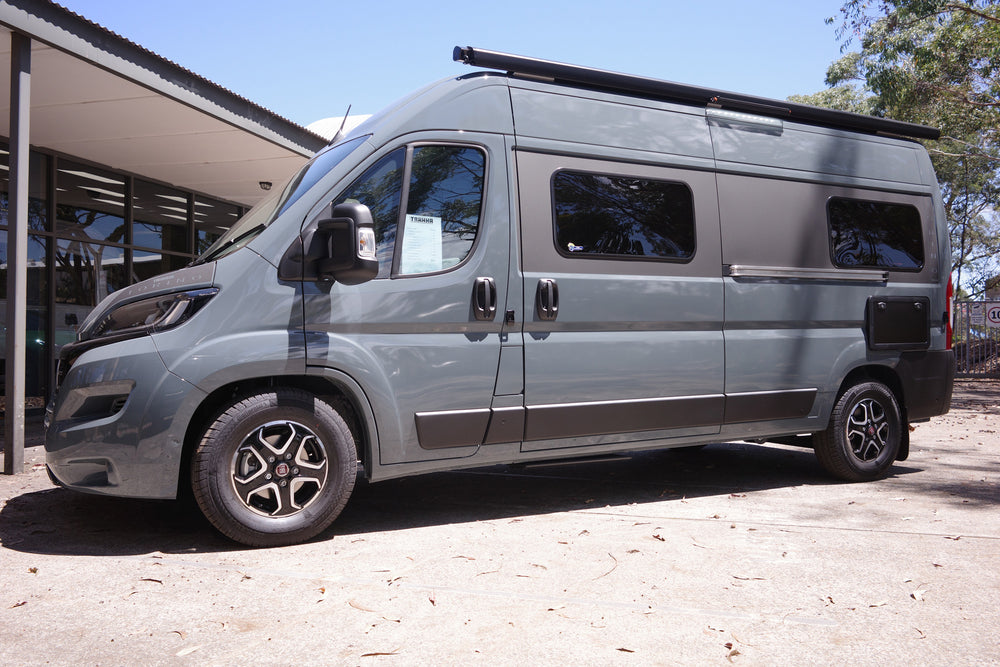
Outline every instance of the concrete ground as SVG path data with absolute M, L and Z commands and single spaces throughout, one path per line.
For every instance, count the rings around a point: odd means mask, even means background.
M 111 499 L 81 495 L 52 487 L 45 476 L 41 446 L 26 449 L 26 474 L 0 478 L 0 657 L 4 664 L 424 664 L 900 664 L 978 665 L 999 663 L 1000 599 L 1000 384 L 960 382 L 951 414 L 915 427 L 909 460 L 897 464 L 890 479 L 853 485 L 828 479 L 809 450 L 741 443 L 715 444 L 693 454 L 663 450 L 610 462 L 525 468 L 505 466 L 360 485 L 340 520 L 309 545 L 248 551 L 219 537 L 196 512 L 176 504 Z

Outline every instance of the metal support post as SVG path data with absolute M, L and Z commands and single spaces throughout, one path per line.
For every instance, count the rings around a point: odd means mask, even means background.
M 11 36 L 9 187 L 8 202 L 7 261 L 6 347 L 4 445 L 4 460 L 3 473 L 8 475 L 24 472 L 26 347 L 28 205 L 31 42 L 30 38 L 12 31 Z

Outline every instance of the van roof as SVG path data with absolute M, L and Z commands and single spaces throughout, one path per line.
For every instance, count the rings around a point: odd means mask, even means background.
M 730 109 L 839 129 L 876 134 L 884 134 L 921 139 L 938 139 L 941 131 L 934 127 L 807 105 L 671 82 L 663 80 L 469 47 L 456 47 L 453 52 L 453 60 L 474 66 L 505 71 L 512 76 L 538 80 L 540 78 L 554 83 L 710 107 Z

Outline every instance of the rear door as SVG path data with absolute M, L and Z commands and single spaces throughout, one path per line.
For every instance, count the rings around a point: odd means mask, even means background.
M 549 154 L 520 150 L 516 153 L 519 190 L 525 362 L 525 451 L 599 445 L 718 433 L 724 409 L 723 291 L 721 277 L 718 211 L 714 173 Z

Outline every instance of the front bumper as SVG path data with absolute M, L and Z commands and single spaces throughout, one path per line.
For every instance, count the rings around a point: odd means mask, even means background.
M 187 420 L 183 408 L 193 392 L 204 395 L 200 390 L 169 372 L 149 336 L 93 348 L 83 353 L 66 373 L 57 396 L 46 411 L 46 460 L 50 473 L 62 486 L 85 492 L 132 497 L 162 499 L 175 497 Z

